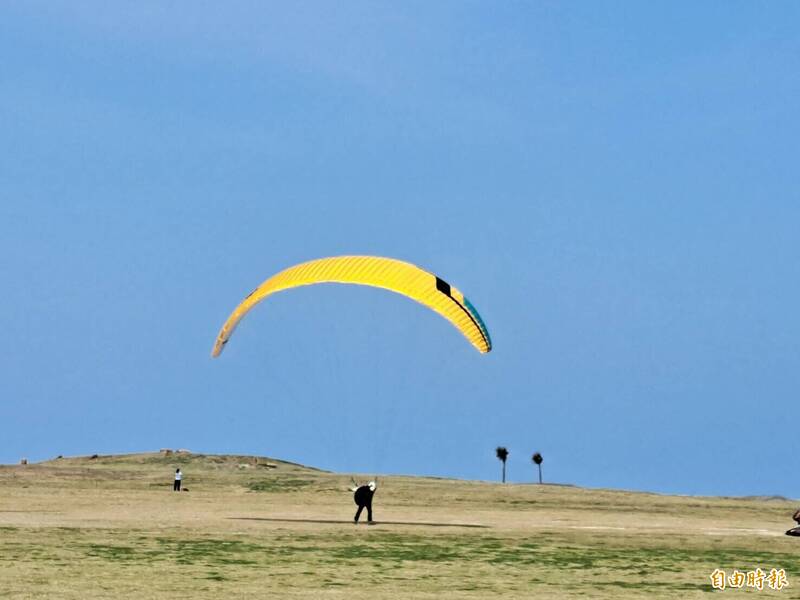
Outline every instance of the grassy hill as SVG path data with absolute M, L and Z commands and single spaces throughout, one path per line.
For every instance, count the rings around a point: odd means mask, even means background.
M 673 496 L 550 485 L 514 485 L 414 477 L 381 477 L 375 501 L 376 526 L 354 526 L 350 474 L 330 473 L 271 458 L 160 452 L 128 455 L 61 458 L 30 465 L 0 466 L 0 598 L 267 598 L 469 598 L 694 598 L 713 593 L 709 577 L 714 568 L 739 571 L 785 569 L 789 585 L 781 591 L 725 590 L 723 594 L 800 599 L 800 538 L 786 537 L 795 504 L 782 498 L 722 498 Z M 188 492 L 172 493 L 172 474 L 180 466 Z

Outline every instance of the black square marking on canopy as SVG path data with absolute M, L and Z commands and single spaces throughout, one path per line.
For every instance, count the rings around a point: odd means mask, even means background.
M 448 283 L 441 279 L 437 275 L 436 280 L 436 286 L 437 290 L 443 293 L 449 297 L 451 294 L 451 287 Z

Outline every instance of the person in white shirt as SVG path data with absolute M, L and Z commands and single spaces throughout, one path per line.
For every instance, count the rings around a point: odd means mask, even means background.
M 176 469 L 174 481 L 173 491 L 179 491 L 181 490 L 181 486 L 182 474 L 180 468 L 179 468 L 177 469 Z

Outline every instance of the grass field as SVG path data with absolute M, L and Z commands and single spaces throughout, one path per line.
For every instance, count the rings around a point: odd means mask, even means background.
M 549 485 L 514 485 L 412 477 L 381 477 L 375 500 L 376 526 L 354 525 L 350 475 L 332 474 L 264 457 L 146 454 L 57 459 L 33 465 L 0 467 L 0 598 L 371 598 L 691 598 L 707 596 L 800 598 L 800 539 L 785 536 L 795 504 L 783 499 L 682 497 Z M 753 588 L 713 590 L 709 576 L 716 568 L 741 571 L 785 569 L 789 585 L 780 591 Z M 172 493 L 171 473 L 180 465 L 188 492 Z

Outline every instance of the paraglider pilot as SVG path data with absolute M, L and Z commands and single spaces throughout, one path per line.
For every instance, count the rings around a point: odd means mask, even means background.
M 373 523 L 372 506 L 372 500 L 377 487 L 376 481 L 371 481 L 364 485 L 357 485 L 353 480 L 354 486 L 350 488 L 354 493 L 354 501 L 358 508 L 354 518 L 354 523 L 358 523 L 361 513 L 365 507 L 367 510 L 368 523 Z

